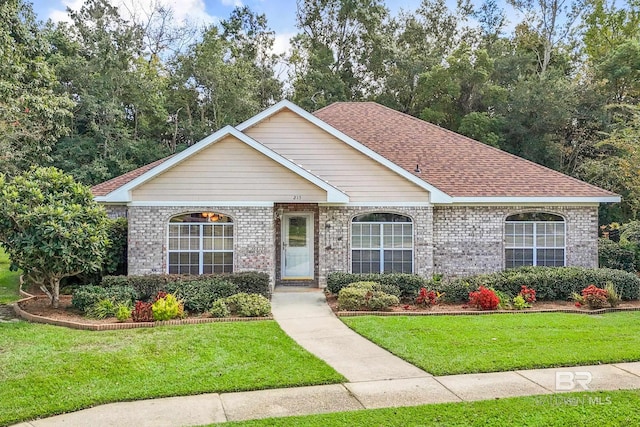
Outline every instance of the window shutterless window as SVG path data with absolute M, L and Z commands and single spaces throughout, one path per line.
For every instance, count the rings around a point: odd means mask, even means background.
M 542 213 L 524 213 L 507 217 L 505 224 L 505 268 L 513 268 L 523 266 L 565 266 L 566 243 L 565 234 L 565 223 L 563 218 L 557 215 Z
M 233 271 L 233 223 L 231 218 L 214 212 L 204 212 L 177 216 L 170 220 L 168 230 L 168 274 L 191 274 L 196 275 L 200 274 L 225 273 Z
M 410 218 L 401 215 L 388 213 L 374 213 L 355 217 L 352 222 L 351 238 L 352 260 L 352 273 L 413 273 L 413 225 Z

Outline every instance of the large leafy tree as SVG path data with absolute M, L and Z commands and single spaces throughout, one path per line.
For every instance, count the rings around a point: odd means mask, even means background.
M 289 58 L 292 68 L 293 99 L 303 107 L 313 110 L 335 101 L 360 100 L 369 94 L 374 79 L 382 73 L 384 23 L 388 16 L 388 11 L 381 0 L 299 0 L 297 6 L 297 25 L 301 32 L 293 41 L 293 51 Z
M 85 272 L 92 273 L 101 269 L 108 241 L 107 233 L 108 221 L 104 208 L 95 202 L 89 188 L 76 182 L 72 177 L 55 168 L 33 168 L 29 171 L 10 179 L 0 174 L 0 196 L 4 202 L 0 206 L 0 241 L 7 252 L 14 267 L 22 269 L 28 280 L 38 285 L 49 297 L 53 306 L 58 308 L 60 283 L 62 278 L 76 275 Z
M 31 6 L 20 0 L 8 0 L 0 2 L 0 81 L 0 172 L 15 174 L 33 165 L 44 164 L 50 161 L 50 154 L 52 147 L 59 137 L 67 132 L 73 104 L 69 97 L 56 91 L 57 83 L 53 70 L 45 60 L 50 50 L 50 46 L 44 37 L 42 28 L 36 21 Z

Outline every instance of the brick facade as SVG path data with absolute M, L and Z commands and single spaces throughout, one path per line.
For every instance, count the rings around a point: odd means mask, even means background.
M 414 244 L 414 273 L 426 276 L 431 276 L 433 272 L 433 207 L 352 207 L 320 206 L 319 211 L 320 218 L 319 245 L 322 251 L 319 267 L 319 281 L 321 287 L 326 286 L 326 276 L 333 271 L 351 271 L 351 253 L 350 249 L 351 227 L 351 222 L 354 216 L 375 212 L 387 212 L 400 214 L 410 217 L 413 222 Z
M 463 207 L 444 206 L 434 208 L 434 272 L 450 276 L 462 276 L 485 272 L 498 271 L 504 269 L 504 222 L 507 216 L 522 212 L 545 212 L 557 214 L 563 217 L 566 223 L 566 265 L 573 266 L 598 267 L 597 244 L 598 208 L 594 206 L 552 206 L 540 207 L 494 206 Z
M 111 206 L 107 207 L 111 216 L 127 216 L 129 221 L 129 274 L 163 273 L 167 271 L 166 243 L 168 222 L 171 217 L 188 212 L 215 211 L 231 217 L 234 222 L 234 271 L 254 270 L 268 273 L 275 284 L 280 284 L 280 218 L 284 212 L 310 212 L 314 214 L 314 279 L 303 284 L 324 287 L 328 273 L 335 271 L 351 271 L 350 239 L 352 218 L 358 215 L 375 212 L 390 212 L 409 216 L 413 222 L 414 244 L 414 272 L 427 277 L 439 272 L 447 276 L 461 276 L 484 272 L 498 271 L 504 269 L 504 222 L 507 216 L 522 212 L 542 211 L 560 215 L 566 220 L 566 264 L 574 266 L 597 267 L 597 237 L 598 215 L 596 206 L 557 206 L 535 207 L 501 206 L 452 206 L 388 207 L 320 206 L 313 204 L 277 204 L 273 207 L 220 207 L 212 206 L 190 207 L 129 207 L 127 211 Z
M 128 250 L 129 266 L 129 274 L 155 274 L 167 272 L 167 242 L 168 224 L 171 217 L 181 214 L 192 212 L 212 211 L 220 213 L 233 219 L 234 227 L 234 271 L 257 271 L 269 273 L 273 283 L 275 266 L 274 261 L 274 216 L 272 207 L 221 207 L 211 206 L 189 207 L 150 207 L 134 206 L 129 208 L 128 216 L 129 220 L 129 246 Z

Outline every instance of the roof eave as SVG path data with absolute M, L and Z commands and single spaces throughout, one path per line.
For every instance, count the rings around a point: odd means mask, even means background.
M 588 204 L 611 203 L 617 203 L 621 201 L 621 197 L 617 195 L 604 196 L 586 196 L 570 197 L 566 196 L 558 197 L 474 197 L 453 197 L 450 203 L 455 204 L 544 204 Z M 433 203 L 438 205 L 438 202 Z

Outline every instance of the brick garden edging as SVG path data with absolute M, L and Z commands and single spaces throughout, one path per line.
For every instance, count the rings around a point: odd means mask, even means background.
M 267 320 L 273 320 L 273 316 L 263 317 L 239 317 L 217 318 L 192 318 L 153 322 L 104 323 L 100 324 L 76 322 L 72 321 L 56 319 L 29 313 L 20 307 L 21 303 L 34 299 L 44 298 L 32 295 L 22 290 L 22 276 L 20 276 L 20 284 L 19 293 L 26 297 L 14 303 L 14 310 L 17 316 L 31 322 L 47 324 L 58 326 L 67 327 L 72 329 L 98 331 L 131 329 L 142 328 L 148 328 L 160 326 L 200 324 L 208 323 L 229 322 L 241 322 Z
M 543 313 L 564 313 L 577 314 L 594 315 L 615 312 L 636 311 L 640 311 L 640 307 L 630 307 L 628 308 L 606 308 L 595 310 L 586 311 L 574 309 L 552 309 L 530 310 L 503 310 L 497 311 L 493 310 L 481 311 L 452 311 L 448 312 L 444 311 L 434 312 L 417 311 L 397 312 L 371 311 L 339 311 L 335 312 L 337 317 L 379 316 L 383 317 L 392 316 L 442 316 L 449 315 L 453 316 L 470 315 L 516 314 Z

